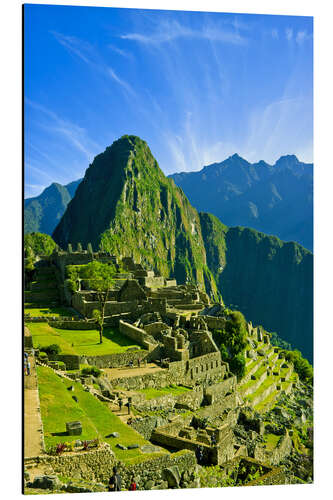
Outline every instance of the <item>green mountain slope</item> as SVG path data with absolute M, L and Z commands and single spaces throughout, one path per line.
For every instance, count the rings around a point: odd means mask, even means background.
M 206 256 L 201 231 L 199 215 L 196 210 L 192 207 L 180 188 L 176 187 L 173 181 L 165 177 L 145 142 L 134 136 L 124 136 L 95 158 L 86 173 L 63 217 L 53 234 L 55 241 L 65 249 L 69 242 L 75 245 L 80 241 L 85 247 L 90 241 L 95 249 L 100 247 L 117 255 L 132 255 L 165 276 L 175 277 L 182 284 L 187 280 L 194 280 L 202 284 L 208 292 L 216 292 L 216 285 L 206 264 Z
M 284 339 L 300 350 L 312 363 L 313 355 L 313 254 L 295 242 L 284 242 L 273 236 L 269 236 L 255 230 L 241 227 L 228 228 L 215 217 L 209 214 L 200 213 L 200 217 L 207 258 L 207 263 L 215 278 L 219 289 L 223 296 L 225 304 L 241 310 L 245 314 L 246 318 L 254 323 L 263 325 L 266 330 L 276 332 Z
M 49 234 L 51 235 L 66 209 L 67 205 L 74 195 L 77 187 L 81 180 L 80 179 L 65 186 L 57 183 L 53 183 L 48 187 L 38 196 L 33 198 L 24 199 L 24 233 L 39 232 Z

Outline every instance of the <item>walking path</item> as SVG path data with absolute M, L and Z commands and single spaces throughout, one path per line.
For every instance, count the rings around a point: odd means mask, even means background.
M 40 412 L 40 408 L 35 361 L 34 356 L 29 356 L 29 359 L 31 367 L 31 375 L 24 375 L 24 457 L 30 457 L 37 456 L 43 453 L 43 439 L 42 424 Z

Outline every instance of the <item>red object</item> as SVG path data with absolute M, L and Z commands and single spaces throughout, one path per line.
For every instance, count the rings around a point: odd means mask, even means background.
M 137 488 L 137 486 L 135 482 L 132 482 L 130 485 L 129 491 L 135 491 Z

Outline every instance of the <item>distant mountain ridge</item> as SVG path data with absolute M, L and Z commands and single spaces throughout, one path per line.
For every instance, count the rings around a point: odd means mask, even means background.
M 182 189 L 193 205 L 198 210 L 212 213 L 229 226 L 245 226 L 274 235 L 285 241 L 295 241 L 312 251 L 313 247 L 313 164 L 300 162 L 295 155 L 282 156 L 274 165 L 270 165 L 262 160 L 252 164 L 238 155 L 234 154 L 220 163 L 216 163 L 206 166 L 198 172 L 188 172 L 176 173 L 169 176 Z
M 51 235 L 60 220 L 66 209 L 68 204 L 73 197 L 82 178 L 66 185 L 62 185 L 58 183 L 53 183 L 45 189 L 39 196 L 25 199 L 24 202 L 24 233 L 40 232 Z

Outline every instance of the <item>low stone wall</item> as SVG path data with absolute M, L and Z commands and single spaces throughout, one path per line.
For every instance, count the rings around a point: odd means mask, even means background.
M 153 430 L 157 427 L 163 426 L 167 424 L 169 420 L 158 416 L 147 416 L 136 420 L 133 420 L 131 426 L 133 428 L 143 436 L 146 440 L 150 440 Z
M 72 478 L 82 479 L 88 481 L 93 481 L 107 483 L 112 473 L 112 467 L 116 464 L 116 459 L 114 454 L 109 446 L 105 445 L 101 449 L 84 452 L 79 452 L 57 456 L 42 455 L 35 458 L 35 463 L 43 465 L 48 465 L 56 475 L 57 474 Z
M 211 417 L 213 418 L 222 414 L 225 410 L 230 409 L 234 409 L 238 406 L 237 397 L 237 393 L 235 392 L 228 396 L 224 397 L 220 403 L 211 405 L 209 406 L 200 408 L 197 412 L 197 416 L 202 418 L 205 417 Z
M 138 350 L 128 351 L 121 353 L 116 353 L 111 355 L 89 356 L 80 356 L 80 363 L 84 364 L 85 363 L 95 366 L 99 368 L 116 368 L 129 365 L 130 361 L 132 361 L 134 365 L 137 365 L 138 359 L 144 360 L 147 355 L 147 351 L 139 349 Z
M 181 409 L 191 410 L 195 410 L 199 408 L 203 400 L 203 389 L 200 387 L 194 389 L 196 390 L 187 391 L 182 394 L 177 395 L 173 395 L 172 393 L 161 396 L 160 397 L 147 400 L 143 400 L 139 402 L 136 406 L 139 410 L 145 411 L 158 410 L 162 409 L 166 410 L 170 410 L 175 407 Z
M 220 402 L 223 400 L 227 393 L 232 392 L 236 389 L 237 379 L 235 376 L 232 376 L 219 383 L 206 388 L 205 393 L 205 400 L 206 404 L 212 404 Z
M 96 323 L 92 322 L 88 322 L 84 320 L 61 321 L 59 321 L 49 320 L 49 322 L 50 326 L 55 328 L 69 330 L 94 330 L 98 329 Z
M 165 387 L 174 384 L 179 384 L 180 380 L 184 385 L 192 387 L 201 382 L 214 381 L 223 378 L 228 366 L 221 360 L 220 352 L 212 353 L 185 361 L 177 361 L 168 363 L 167 368 L 163 370 L 150 374 L 146 374 L 139 376 L 135 376 L 123 378 L 110 379 L 110 384 L 114 387 L 121 387 L 135 390 L 150 387 L 155 388 Z M 149 361 L 149 353 L 148 358 Z
M 204 319 L 207 325 L 210 330 L 219 329 L 223 329 L 225 326 L 226 322 L 227 321 L 223 318 L 212 316 L 203 316 Z
M 80 368 L 80 357 L 77 355 L 71 355 L 60 354 L 56 355 L 49 355 L 49 360 L 52 361 L 60 361 L 64 362 L 67 370 L 79 370 Z
M 257 445 L 254 451 L 254 458 L 261 461 L 266 462 L 272 465 L 276 465 L 280 463 L 283 459 L 291 453 L 292 445 L 292 440 L 287 432 L 281 439 L 276 448 L 271 452 L 266 451 L 261 447 Z
M 58 456 L 51 456 L 45 455 L 34 458 L 34 464 L 46 465 L 52 469 L 53 473 L 75 479 L 81 479 L 85 481 L 92 481 L 107 484 L 112 473 L 113 466 L 117 465 L 119 473 L 122 478 L 122 488 L 128 490 L 132 476 L 135 476 L 140 489 L 153 489 L 155 485 L 164 481 L 166 489 L 169 483 L 165 483 L 166 475 L 166 469 L 177 468 L 182 479 L 185 473 L 194 474 L 196 470 L 196 460 L 193 452 L 185 450 L 171 454 L 157 454 L 153 457 L 145 459 L 143 454 L 141 462 L 129 465 L 119 462 L 108 445 L 104 445 L 101 449 L 90 451 Z M 182 486 L 190 487 L 187 484 Z
M 158 483 L 164 483 L 164 488 L 168 487 L 166 481 L 168 469 L 172 471 L 181 478 L 180 487 L 195 487 L 194 484 L 190 484 L 187 479 L 189 475 L 194 475 L 196 471 L 197 465 L 195 455 L 192 451 L 186 450 L 182 450 L 176 453 L 167 454 L 147 460 L 141 463 L 134 465 L 127 465 L 119 464 L 119 472 L 122 477 L 124 482 L 124 486 L 128 489 L 132 476 L 136 478 L 138 485 L 141 490 L 146 489 L 160 489 Z M 169 483 L 169 488 L 174 488 L 178 486 Z
M 121 320 L 119 322 L 119 328 L 120 332 L 133 340 L 140 345 L 151 351 L 156 343 L 153 337 L 147 333 L 143 330 Z

